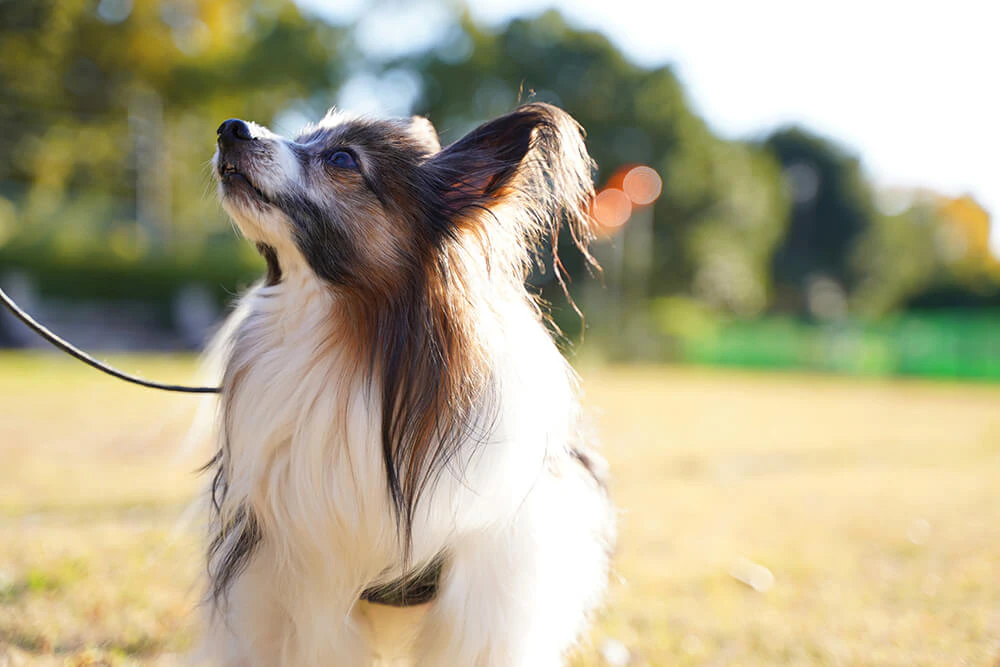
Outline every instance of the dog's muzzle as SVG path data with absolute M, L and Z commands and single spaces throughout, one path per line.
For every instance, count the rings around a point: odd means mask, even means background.
M 246 122 L 235 118 L 224 121 L 217 129 L 218 158 L 217 163 L 218 174 L 223 184 L 228 187 L 235 187 L 239 190 L 249 188 L 264 202 L 270 201 L 256 185 L 252 176 L 252 163 L 255 153 L 261 149 L 253 145 L 259 140 Z
M 221 149 L 228 149 L 237 146 L 240 142 L 251 141 L 254 139 L 249 126 L 242 120 L 233 118 L 225 121 L 217 128 L 218 142 Z
M 227 119 L 217 129 L 219 153 L 218 168 L 220 176 L 225 177 L 243 173 L 242 164 L 245 158 L 246 148 L 255 140 L 248 125 L 240 119 Z

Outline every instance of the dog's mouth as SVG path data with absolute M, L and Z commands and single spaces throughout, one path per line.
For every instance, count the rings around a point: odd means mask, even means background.
M 221 163 L 219 168 L 219 172 L 222 182 L 227 186 L 243 187 L 253 191 L 259 199 L 270 204 L 268 197 L 257 187 L 253 183 L 245 174 L 238 170 L 236 166 L 231 162 L 226 161 Z

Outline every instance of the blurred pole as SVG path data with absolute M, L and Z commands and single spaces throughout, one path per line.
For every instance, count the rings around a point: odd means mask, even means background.
M 610 255 L 609 272 L 611 287 L 616 319 L 621 320 L 622 313 L 622 305 L 626 294 L 625 279 L 625 249 L 626 235 L 624 227 L 618 233 L 610 237 L 610 246 L 609 251 Z
M 129 108 L 129 124 L 134 154 L 136 178 L 136 213 L 139 230 L 154 248 L 160 248 L 169 236 L 169 215 L 171 208 L 171 187 L 169 173 L 169 162 L 167 158 L 168 144 L 164 125 L 162 100 L 156 92 L 140 86 L 134 91 Z
M 624 263 L 626 272 L 626 293 L 632 307 L 644 303 L 650 293 L 650 289 L 654 247 L 653 224 L 653 206 L 634 207 L 623 235 L 627 234 L 627 247 L 625 251 Z
M 648 314 L 648 300 L 651 293 L 651 279 L 654 243 L 653 232 L 653 206 L 633 207 L 632 215 L 623 232 L 624 268 L 623 282 L 624 296 L 621 300 L 624 311 L 625 337 L 633 354 L 643 357 L 652 352 L 653 339 Z

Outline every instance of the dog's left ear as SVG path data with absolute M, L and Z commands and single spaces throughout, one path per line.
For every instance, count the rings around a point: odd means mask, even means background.
M 531 103 L 480 126 L 433 156 L 426 164 L 436 184 L 446 215 L 455 222 L 460 222 L 502 202 L 526 207 L 533 214 L 558 219 L 562 210 L 585 227 L 594 192 L 592 176 L 594 165 L 585 148 L 582 128 L 568 113 L 549 104 Z

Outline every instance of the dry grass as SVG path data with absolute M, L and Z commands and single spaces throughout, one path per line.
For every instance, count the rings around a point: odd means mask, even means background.
M 585 371 L 590 403 L 598 410 L 622 519 L 617 582 L 591 644 L 574 664 L 591 667 L 624 646 L 633 665 L 992 665 L 1000 649 L 1000 387 L 733 373 L 653 368 Z M 198 523 L 184 516 L 202 481 L 193 474 L 205 452 L 181 446 L 196 398 L 152 393 L 107 380 L 88 370 L 46 357 L 0 356 L 0 664 L 175 664 L 193 640 L 200 563 Z M 185 379 L 191 360 L 123 359 L 122 364 L 158 377 Z

